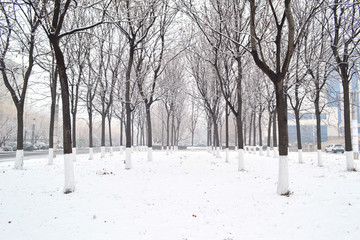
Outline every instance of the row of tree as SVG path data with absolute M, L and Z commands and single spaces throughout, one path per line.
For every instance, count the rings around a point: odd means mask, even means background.
M 190 99 L 191 114 L 189 127 L 193 137 L 198 117 L 198 104 L 203 107 L 207 119 L 208 131 L 208 144 L 220 149 L 219 125 L 225 115 L 226 149 L 229 145 L 229 115 L 235 116 L 238 149 L 239 171 L 245 170 L 244 149 L 245 139 L 249 138 L 249 144 L 255 144 L 256 134 L 262 146 L 262 126 L 264 111 L 268 111 L 268 147 L 272 128 L 275 153 L 278 145 L 280 155 L 278 193 L 284 195 L 289 194 L 288 173 L 288 128 L 288 109 L 290 104 L 296 118 L 299 159 L 302 163 L 300 120 L 305 97 L 313 102 L 317 123 L 317 148 L 321 150 L 320 116 L 325 106 L 321 93 L 328 89 L 326 83 L 336 71 L 341 80 L 343 88 L 345 147 L 347 154 L 347 170 L 354 170 L 351 141 L 349 83 L 357 63 L 359 35 L 359 4 L 356 0 L 340 1 L 336 0 L 310 1 L 253 1 L 188 0 L 100 1 L 35 1 L 37 0 L 1 2 L 1 50 L 0 67 L 5 84 L 11 95 L 17 109 L 17 157 L 15 168 L 23 168 L 23 119 L 26 91 L 34 66 L 38 66 L 49 73 L 51 98 L 50 149 L 54 148 L 54 132 L 58 81 L 62 101 L 63 141 L 65 160 L 65 193 L 75 191 L 71 152 L 76 151 L 76 125 L 79 105 L 84 104 L 88 114 L 90 159 L 93 145 L 92 136 L 94 111 L 101 116 L 101 136 L 102 156 L 105 151 L 105 126 L 107 121 L 111 146 L 111 124 L 113 115 L 121 121 L 121 145 L 124 126 L 126 143 L 126 169 L 132 168 L 131 160 L 132 132 L 135 114 L 148 147 L 148 160 L 152 161 L 152 124 L 151 107 L 156 101 L 162 100 L 166 114 L 167 146 L 179 139 L 179 132 L 185 99 Z M 23 63 L 21 69 L 8 60 Z M 317 159 L 321 167 L 321 154 Z

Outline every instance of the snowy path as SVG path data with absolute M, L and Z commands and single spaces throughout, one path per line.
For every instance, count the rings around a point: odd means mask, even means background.
M 136 152 L 133 156 L 133 170 L 125 170 L 123 162 L 125 156 L 118 153 L 100 160 L 100 155 L 96 155 L 94 160 L 88 161 L 86 155 L 78 156 L 75 166 L 76 191 L 68 195 L 62 194 L 63 180 L 63 162 L 59 157 L 52 166 L 46 165 L 46 159 L 35 159 L 24 162 L 26 170 L 21 171 L 12 169 L 12 163 L 6 162 L 0 163 L 0 239 L 12 240 L 31 239 L 157 239 L 191 239 L 195 240 L 202 239 L 278 239 L 325 239 L 360 239 L 360 172 L 345 172 L 345 156 L 341 154 L 323 154 L 325 168 L 316 167 L 316 153 L 304 153 L 305 164 L 296 163 L 296 155 L 291 155 L 290 168 L 290 189 L 295 192 L 288 198 L 276 195 L 277 172 L 278 168 L 277 159 L 250 154 L 245 155 L 247 172 L 237 172 L 236 152 L 230 152 L 230 163 L 225 163 L 224 159 L 216 158 L 205 151 L 179 151 L 169 155 L 159 151 L 154 151 L 154 162 L 146 162 L 146 152 Z M 107 171 L 108 175 L 98 175 L 99 171 Z

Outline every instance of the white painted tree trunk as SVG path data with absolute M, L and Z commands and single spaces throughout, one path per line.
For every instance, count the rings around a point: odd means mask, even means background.
M 229 148 L 225 148 L 225 162 L 228 163 L 229 161 Z
M 126 148 L 126 154 L 125 165 L 125 169 L 131 169 L 132 167 L 132 158 L 131 160 L 132 149 L 130 148 Z
M 153 159 L 153 151 L 152 147 L 148 147 L 148 161 L 152 161 Z
M 279 157 L 278 148 L 279 147 L 273 147 L 273 157 L 275 158 Z
M 104 158 L 105 156 L 105 146 L 101 146 L 101 158 Z
M 75 191 L 75 187 L 74 172 L 73 159 L 73 155 L 71 154 L 64 154 L 64 165 L 65 181 L 64 192 L 65 194 L 70 193 Z
M 72 148 L 73 161 L 76 162 L 76 148 Z
M 353 152 L 351 151 L 347 151 L 345 152 L 346 156 L 346 166 L 348 171 L 353 171 L 355 170 L 355 166 L 354 161 Z
M 357 118 L 355 116 L 357 115 L 355 114 L 352 116 L 356 118 L 353 120 L 352 121 L 352 145 L 354 154 L 353 155 L 353 159 L 359 159 L 359 148 L 358 127 Z M 355 107 L 354 105 L 353 107 Z
M 123 146 L 120 146 L 120 154 L 123 154 Z
M 24 159 L 24 151 L 22 150 L 17 150 L 16 153 L 16 157 L 14 167 L 16 169 L 23 169 Z
M 220 153 L 220 147 L 216 147 L 216 158 L 221 158 Z
M 110 156 L 113 156 L 113 147 L 110 147 Z
M 279 156 L 279 171 L 278 180 L 277 193 L 280 195 L 284 195 L 289 194 L 289 179 L 288 174 L 289 176 L 288 169 L 288 156 L 286 155 L 284 156 Z
M 318 165 L 319 167 L 323 167 L 323 163 L 322 159 L 321 150 L 317 150 L 317 155 Z
M 92 160 L 93 158 L 93 148 L 89 148 L 89 160 Z
M 238 171 L 243 171 L 245 170 L 244 157 L 244 150 L 242 149 L 238 149 Z
M 298 149 L 298 162 L 302 164 L 303 162 L 304 164 L 303 158 L 302 149 Z
M 169 148 L 171 147 L 167 146 L 166 149 L 166 155 L 170 155 L 169 154 L 170 149 Z
M 267 149 L 266 153 L 267 151 L 266 156 L 269 157 L 270 157 L 270 147 L 267 147 Z
M 262 146 L 259 146 L 259 155 L 262 156 L 263 156 L 263 153 Z
M 53 165 L 54 151 L 54 149 L 53 148 L 49 148 L 48 151 L 48 165 Z

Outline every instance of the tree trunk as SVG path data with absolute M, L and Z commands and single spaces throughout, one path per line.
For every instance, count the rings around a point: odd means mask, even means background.
M 321 115 L 319 107 L 319 105 L 318 101 L 314 101 L 316 102 L 315 105 L 315 109 L 316 125 L 316 129 L 317 145 L 317 150 L 321 150 L 321 140 L 322 142 L 321 137 L 321 118 L 320 114 Z
M 167 143 L 167 147 L 169 150 L 170 144 L 170 115 L 168 112 L 167 117 L 167 121 L 166 125 L 167 123 L 166 130 L 166 135 Z
M 120 121 L 120 148 L 123 144 L 123 118 L 121 118 Z
M 51 87 L 51 106 L 50 119 L 49 138 L 49 148 L 52 149 L 54 148 L 54 135 L 55 117 L 56 100 L 57 94 L 56 95 L 57 83 L 57 71 L 55 68 L 51 74 L 52 81 L 51 84 L 50 89 Z
M 161 120 L 161 126 L 162 124 L 161 129 L 161 143 L 162 149 L 160 150 L 163 150 L 164 144 L 164 122 L 162 117 Z
M 75 148 L 76 148 L 76 112 L 73 112 L 72 117 L 72 138 L 73 136 L 72 147 Z
M 350 107 L 350 100 L 349 93 L 350 95 L 349 86 L 349 80 L 348 82 L 349 76 L 345 73 L 341 75 L 342 79 L 343 90 L 344 108 L 344 123 L 345 143 L 345 151 L 349 152 L 352 151 L 352 147 L 351 128 Z
M 267 135 L 268 133 L 267 140 L 267 148 L 270 148 L 271 146 L 271 128 L 272 122 L 272 118 L 271 116 L 272 114 L 269 110 L 269 117 L 268 124 L 268 128 Z
M 261 124 L 262 120 L 262 112 L 260 112 L 259 115 L 258 123 L 259 127 L 259 143 L 261 149 L 263 144 L 262 139 L 262 122 Z
M 235 145 L 235 148 L 237 146 L 239 149 L 238 142 L 238 130 L 237 121 L 234 127 L 235 129 L 234 141 Z
M 56 101 L 57 93 L 56 95 L 57 79 L 57 71 L 55 71 L 53 66 L 52 72 L 50 73 L 50 77 L 52 80 L 50 85 L 51 93 L 51 104 L 49 133 L 49 149 L 48 164 L 51 165 L 53 164 L 53 159 L 56 155 L 56 142 L 55 145 L 55 149 L 54 146 L 54 133 L 55 121 Z M 53 65 L 55 65 L 54 63 L 53 61 Z
M 242 122 L 245 123 L 243 125 L 243 129 L 244 133 L 243 136 L 244 134 L 243 139 L 245 139 L 245 143 L 246 145 L 247 133 L 247 126 L 246 122 Z
M 216 120 L 216 116 L 214 115 L 212 116 L 214 128 L 214 145 L 215 147 L 219 147 L 220 146 L 219 143 L 219 135 L 218 128 L 218 124 Z
M 108 114 L 108 126 L 109 138 L 109 142 L 111 148 L 113 146 L 112 142 L 112 138 L 111 123 L 111 118 Z
M 64 154 L 71 154 L 72 150 L 71 127 L 70 102 L 69 104 L 69 92 L 68 81 L 66 72 L 66 68 L 63 54 L 59 46 L 59 44 L 58 39 L 54 38 L 56 39 L 50 39 L 51 42 L 54 48 L 55 55 L 57 63 L 57 65 L 59 73 L 61 89 L 62 102 L 63 112 L 62 110 L 63 120 L 63 148 Z
M 278 147 L 277 134 L 277 112 L 279 110 L 276 110 L 275 112 L 274 110 L 273 117 L 273 147 L 277 148 Z
M 61 91 L 63 112 L 63 144 L 64 158 L 65 180 L 64 193 L 66 194 L 75 191 L 74 169 L 72 161 L 73 161 L 71 154 L 72 153 L 71 134 L 71 122 L 69 98 L 69 94 L 68 81 L 66 72 L 66 68 L 63 54 L 59 46 L 59 40 L 56 36 L 50 35 L 49 38 L 54 50 L 60 79 Z
M 212 146 L 212 125 L 211 120 L 212 119 L 208 118 L 207 123 L 207 146 L 210 147 Z
M 299 109 L 295 108 L 294 111 L 296 123 L 296 128 L 297 140 L 297 144 L 298 150 L 301 150 L 302 148 L 301 133 L 300 116 Z
M 92 112 L 92 108 L 88 109 L 89 125 L 89 148 L 93 148 L 93 125 Z
M 229 125 L 228 121 L 229 123 L 228 107 L 228 103 L 226 103 L 225 118 L 225 148 L 227 148 L 228 150 L 229 146 Z
M 105 147 L 105 133 L 106 127 L 105 129 L 106 116 L 107 115 L 103 114 L 101 116 L 101 147 Z
M 132 144 L 131 133 L 131 101 L 130 97 L 131 87 L 131 72 L 134 59 L 134 55 L 135 49 L 134 42 L 135 41 L 131 40 L 130 44 L 128 65 L 126 73 L 125 94 L 125 101 L 126 121 L 126 148 L 131 148 Z
M 249 134 L 248 145 L 251 146 L 252 136 L 252 129 L 253 123 L 252 125 L 253 121 L 253 113 L 251 113 L 250 122 L 249 126 L 250 126 L 249 130 Z
M 150 106 L 152 105 L 146 104 L 146 113 L 147 129 L 147 144 L 148 148 L 152 148 L 152 128 L 151 117 Z
M 24 112 L 23 107 L 23 103 L 19 103 L 17 106 L 17 151 L 14 169 L 22 169 L 23 167 L 24 161 L 23 156 L 23 141 L 24 141 L 23 137 L 24 125 L 23 116 Z
M 253 116 L 253 146 L 256 146 L 256 114 L 254 111 Z
M 277 111 L 278 122 L 279 142 L 279 155 L 282 156 L 287 156 L 288 154 L 288 139 L 287 108 L 286 98 L 285 96 L 283 86 L 283 81 L 279 81 L 276 85 L 276 91 Z
M 191 131 L 191 146 L 194 146 L 194 131 Z
M 174 132 L 175 128 L 174 123 L 175 125 L 174 118 L 174 114 L 172 114 L 172 118 L 171 129 L 171 147 L 174 148 L 175 135 Z
M 247 139 L 244 137 L 243 136 L 243 132 L 242 113 L 242 64 L 241 59 L 239 56 L 237 59 L 236 57 L 237 65 L 238 76 L 237 87 L 237 102 L 238 112 L 237 110 L 238 115 L 236 116 L 237 124 L 237 138 L 239 150 L 244 148 L 244 143 L 243 139 Z

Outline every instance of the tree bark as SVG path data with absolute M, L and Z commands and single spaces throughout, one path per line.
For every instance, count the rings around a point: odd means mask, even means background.
M 287 109 L 286 96 L 284 93 L 283 84 L 283 80 L 278 80 L 278 82 L 276 85 L 276 91 L 277 111 L 278 122 L 279 142 L 279 154 L 280 156 L 284 156 L 288 155 L 288 138 Z
M 252 137 L 252 133 L 253 119 L 253 113 L 251 113 L 250 121 L 249 126 L 249 134 L 248 145 L 251 146 Z
M 89 148 L 93 148 L 93 125 L 92 112 L 92 108 L 88 109 L 89 125 Z
M 50 118 L 49 137 L 49 148 L 54 148 L 54 135 L 55 117 L 56 100 L 57 96 L 56 92 L 57 86 L 57 71 L 55 67 L 55 71 L 54 69 L 51 74 L 52 81 L 50 86 L 51 98 L 51 107 Z
M 101 116 L 101 146 L 104 147 L 105 147 L 105 130 L 106 116 L 107 115 L 103 114 Z
M 256 146 L 256 114 L 254 111 L 253 116 L 253 146 Z
M 61 89 L 62 102 L 63 112 L 62 110 L 63 122 L 63 144 L 64 154 L 68 154 L 72 153 L 71 124 L 70 106 L 69 101 L 69 94 L 68 81 L 66 72 L 66 68 L 63 54 L 59 46 L 59 39 L 55 37 L 50 37 L 50 41 L 54 49 L 56 59 L 59 73 Z
M 348 82 L 349 77 L 348 74 L 343 71 L 342 76 L 343 93 L 344 105 L 344 123 L 345 143 L 345 151 L 349 151 L 348 152 L 352 151 L 352 147 L 351 128 L 350 107 L 350 99 L 349 94 L 350 96 L 349 85 L 349 80 Z
M 167 146 L 169 150 L 170 144 L 170 114 L 168 111 L 167 116 L 167 126 L 166 130 L 167 138 Z
M 24 123 L 23 118 L 24 110 L 23 103 L 22 105 L 21 103 L 17 105 L 17 150 L 23 150 L 23 141 L 24 141 L 23 137 L 24 127 Z
M 152 148 L 152 128 L 151 124 L 152 126 L 151 119 L 151 113 L 150 109 L 151 105 L 150 104 L 146 104 L 146 114 L 147 130 L 147 146 L 150 148 Z
M 134 45 L 134 39 L 131 39 L 130 42 L 129 57 L 127 69 L 126 73 L 125 94 L 125 101 L 126 121 L 126 130 L 125 128 L 126 134 L 126 148 L 131 148 L 132 144 L 131 131 L 131 101 L 130 97 L 131 87 L 131 72 L 134 59 L 135 46 Z
M 75 111 L 72 115 L 72 139 L 73 137 L 72 143 L 72 147 L 75 148 L 76 148 L 76 113 Z
M 259 143 L 261 149 L 263 144 L 262 139 L 262 111 L 261 113 L 260 111 L 258 120 L 259 130 Z
M 174 116 L 174 112 L 172 115 L 171 131 L 171 147 L 174 147 L 175 137 L 175 130 L 174 132 L 175 128 Z
M 297 140 L 297 144 L 298 150 L 301 150 L 302 148 L 301 133 L 300 116 L 299 109 L 295 108 L 297 109 L 294 109 L 296 124 L 296 128 Z
M 277 132 L 277 111 L 274 111 L 273 114 L 273 147 L 278 147 Z
M 120 121 L 120 146 L 124 145 L 123 144 L 123 118 L 121 118 Z
M 243 136 L 244 138 L 243 139 L 245 140 L 245 144 L 246 144 L 247 132 L 247 126 L 246 122 L 243 122 L 243 129 L 244 133 Z
M 271 116 L 272 114 L 269 110 L 269 115 L 268 126 L 268 130 L 267 135 L 268 133 L 267 140 L 267 147 L 269 148 L 271 145 L 271 128 L 272 122 L 272 118 Z
M 228 103 L 226 103 L 225 118 L 225 139 L 226 137 L 225 141 L 226 139 L 225 147 L 228 148 L 229 148 L 229 122 L 228 107 Z
M 238 65 L 237 69 L 238 73 L 237 90 L 237 100 L 238 112 L 237 110 L 238 115 L 236 117 L 237 122 L 238 144 L 239 149 L 243 149 L 244 147 L 243 127 L 242 118 L 242 64 L 241 59 L 239 56 L 236 60 Z
M 108 125 L 109 139 L 109 143 L 111 148 L 113 146 L 112 142 L 112 138 L 111 123 L 111 117 L 109 112 L 108 115 Z

